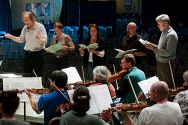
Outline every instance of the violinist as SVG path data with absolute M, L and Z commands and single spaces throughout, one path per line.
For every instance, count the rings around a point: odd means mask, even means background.
M 180 106 L 183 114 L 186 118 L 187 120 L 188 118 L 188 89 L 187 90 L 180 92 L 175 96 L 174 101 L 175 102 L 177 102 Z M 184 72 L 183 75 L 184 83 L 183 83 L 186 88 L 188 88 L 188 74 L 188 70 Z
M 73 103 L 72 110 L 71 110 L 64 115 L 61 116 L 60 123 L 59 125 L 104 125 L 103 122 L 98 116 L 87 114 L 87 112 L 90 108 L 90 99 L 91 97 L 88 88 L 84 86 L 80 86 L 74 90 L 73 97 Z
M 150 98 L 151 100 L 156 102 L 156 104 L 150 107 L 144 108 L 141 112 L 138 118 L 136 125 L 182 125 L 183 119 L 181 110 L 179 104 L 171 102 L 168 101 L 168 87 L 167 83 L 162 81 L 157 81 L 159 82 L 155 82 L 151 87 L 150 92 Z M 127 112 L 121 112 L 119 109 L 119 111 L 124 117 L 124 123 L 128 124 L 129 125 L 135 125 L 135 124 L 131 118 L 129 117 Z
M 32 107 L 35 112 L 39 114 L 43 111 L 44 111 L 44 125 L 48 125 L 49 122 L 52 118 L 61 116 L 62 113 L 61 112 L 60 107 L 61 105 L 66 103 L 69 102 L 69 97 L 67 91 L 64 89 L 67 83 L 67 80 L 68 78 L 66 73 L 62 71 L 53 71 L 51 75 L 51 81 L 54 83 L 51 86 L 54 91 L 50 93 L 46 94 L 42 94 L 39 98 L 38 102 L 36 102 L 33 100 L 33 96 L 32 96 L 31 92 L 27 91 L 27 89 L 25 90 L 28 97 L 30 101 Z M 57 89 L 58 87 L 58 91 Z M 53 85 L 54 84 L 56 85 Z
M 119 90 L 116 91 L 116 95 L 121 98 L 120 101 L 120 102 L 125 104 L 126 103 L 134 103 L 136 101 L 132 90 L 130 84 L 128 80 L 128 76 L 129 77 L 133 85 L 133 87 L 135 90 L 137 96 L 141 91 L 141 88 L 139 87 L 138 82 L 139 82 L 146 79 L 145 74 L 142 70 L 139 69 L 135 66 L 136 62 L 134 56 L 131 54 L 125 54 L 121 59 L 121 63 L 120 65 L 122 69 L 123 70 L 127 70 L 127 72 L 123 75 L 122 76 L 119 83 Z
M 114 86 L 110 83 L 107 82 L 107 80 L 111 75 L 110 71 L 109 70 L 106 66 L 98 66 L 94 68 L 93 73 L 93 78 L 96 83 L 96 84 L 91 85 L 91 86 L 96 85 L 107 84 L 112 98 L 116 97 L 116 94 Z

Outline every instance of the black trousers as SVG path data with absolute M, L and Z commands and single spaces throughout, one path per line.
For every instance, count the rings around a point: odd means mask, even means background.
M 33 70 L 34 70 L 38 77 L 42 77 L 43 73 L 44 61 L 44 50 L 40 50 L 40 51 L 33 52 L 29 51 L 25 51 L 24 62 L 24 73 L 29 73 L 32 75 L 30 76 L 35 76 L 34 72 L 33 74 Z

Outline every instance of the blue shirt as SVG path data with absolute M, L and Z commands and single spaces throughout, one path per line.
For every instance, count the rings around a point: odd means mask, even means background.
M 44 109 L 44 124 L 47 125 L 48 125 L 48 123 L 52 118 L 61 116 L 61 112 L 59 112 L 58 107 L 61 105 L 59 104 L 66 103 L 69 101 L 58 91 L 56 90 L 51 93 L 47 94 L 45 94 L 41 95 L 38 102 L 38 108 L 40 112 L 41 110 L 41 113 Z M 67 91 L 64 91 L 63 93 L 69 100 L 69 97 Z

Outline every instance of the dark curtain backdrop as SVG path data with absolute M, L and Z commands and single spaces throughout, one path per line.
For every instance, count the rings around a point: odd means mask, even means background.
M 79 34 L 79 42 L 82 41 L 82 35 L 83 31 L 82 27 L 83 25 L 87 26 L 91 23 L 95 23 L 99 25 L 106 26 L 113 26 L 115 25 L 116 13 L 116 1 L 98 1 L 80 0 L 63 0 L 63 5 L 61 13 L 60 20 L 63 24 L 64 25 L 73 26 L 75 25 L 80 27 Z
M 63 0 L 63 5 L 60 17 L 60 21 L 62 22 L 65 27 L 65 25 L 72 26 L 78 26 L 79 24 L 79 10 L 78 12 L 79 8 L 79 0 Z
M 4 31 L 9 32 L 11 31 L 11 13 L 9 0 L 0 0 L 0 31 Z
M 156 25 L 155 19 L 158 15 L 163 14 L 168 14 L 170 16 L 172 25 L 176 25 L 180 22 L 183 22 L 184 24 L 188 24 L 188 20 L 187 15 L 186 13 L 188 9 L 187 4 L 186 5 L 187 0 L 177 0 L 179 1 L 173 0 L 142 0 L 142 14 L 144 21 L 147 24 L 145 25 L 152 24 Z

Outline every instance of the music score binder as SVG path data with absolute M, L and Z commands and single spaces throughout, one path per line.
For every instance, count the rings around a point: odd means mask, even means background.
M 58 43 L 47 48 L 44 49 L 47 51 L 47 52 L 55 54 L 56 52 L 62 49 L 63 45 L 63 44 L 59 42 L 60 43 Z
M 79 44 L 80 48 L 87 49 L 93 49 L 91 48 L 95 49 L 98 48 L 98 43 L 95 43 L 91 44 L 87 46 L 84 44 Z
M 118 51 L 118 54 L 114 57 L 116 58 L 120 58 L 125 54 L 131 53 L 137 50 L 138 49 L 132 49 L 124 51 L 120 49 L 116 49 L 114 50 Z

